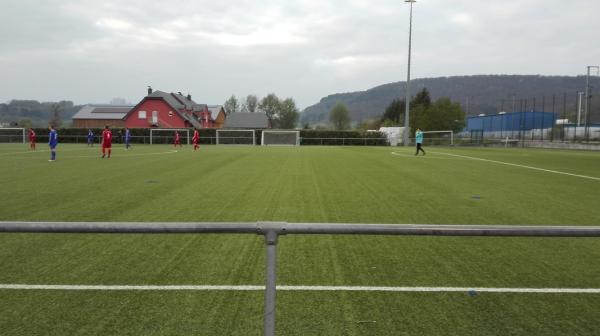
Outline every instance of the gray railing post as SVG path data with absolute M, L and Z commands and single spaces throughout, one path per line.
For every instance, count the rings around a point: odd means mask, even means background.
M 265 233 L 266 255 L 266 279 L 265 296 L 264 319 L 264 336 L 275 336 L 275 323 L 276 315 L 275 317 L 276 303 L 276 286 L 277 254 L 276 246 L 277 248 L 278 233 L 274 230 L 270 230 Z
M 259 222 L 257 225 L 258 229 L 258 233 L 264 235 L 266 248 L 266 276 L 264 312 L 264 336 L 275 336 L 276 314 L 276 283 L 277 261 L 277 248 L 278 236 L 281 234 L 285 234 L 286 227 L 286 223 L 280 222 Z

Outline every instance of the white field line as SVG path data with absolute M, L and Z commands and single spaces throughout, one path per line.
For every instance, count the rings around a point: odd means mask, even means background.
M 18 154 L 27 154 L 44 153 L 48 153 L 51 151 L 48 149 L 36 149 L 35 151 L 31 150 L 18 152 L 12 152 L 0 153 L 0 156 L 4 156 Z M 76 149 L 71 148 L 63 149 L 57 148 L 57 152 L 66 152 L 81 151 L 85 151 L 90 149 L 88 148 L 74 148 Z M 48 148 L 48 144 L 45 144 L 44 148 Z
M 433 159 L 442 160 L 459 160 L 458 158 L 444 157 L 434 156 L 428 155 L 430 156 L 424 155 L 426 156 L 420 155 L 417 156 L 413 154 L 405 153 L 391 152 L 392 155 L 406 157 L 414 157 L 416 160 L 417 158 L 420 160 L 424 159 L 429 160 Z M 468 159 L 463 159 L 466 160 Z
M 119 155 L 116 153 L 118 158 L 122 158 L 142 156 L 157 155 L 171 154 L 179 152 L 178 150 L 170 150 L 163 152 L 141 153 L 129 154 L 123 155 Z M 102 156 L 100 151 L 95 155 L 73 155 L 67 154 L 60 157 L 68 159 L 73 158 L 94 158 Z M 3 156 L 15 154 L 40 153 L 49 153 L 49 150 L 35 150 L 37 151 L 24 152 L 0 153 L 0 156 Z M 82 149 L 75 150 L 61 150 L 56 152 L 60 156 L 61 153 L 65 152 L 80 151 L 85 151 Z M 29 158 L 30 159 L 38 159 L 37 157 Z M 115 156 L 110 157 L 114 158 Z
M 117 153 L 115 157 L 114 153 L 114 150 L 111 159 L 116 158 L 124 158 L 133 157 L 144 156 L 157 155 L 172 154 L 180 152 L 176 150 L 170 150 L 165 152 L 142 153 L 120 155 Z M 70 156 L 64 156 L 68 159 L 69 158 L 97 158 L 101 157 L 101 152 L 100 152 L 96 155 L 92 155 Z
M 350 291 L 373 292 L 478 292 L 501 293 L 529 293 L 552 294 L 600 294 L 600 288 L 505 288 L 483 287 L 390 287 L 362 286 L 293 286 L 279 285 L 276 290 L 283 291 Z M 0 290 L 51 290 L 74 291 L 264 291 L 266 287 L 255 285 L 42 285 L 20 284 L 0 284 Z
M 570 173 L 553 170 L 536 167 L 505 162 L 501 161 L 480 158 L 463 155 L 453 154 L 441 152 L 432 152 L 436 154 L 441 154 L 456 157 L 470 159 L 472 160 L 488 162 L 505 165 L 523 168 L 540 171 L 557 174 L 570 176 L 600 181 L 600 177 L 596 177 L 584 175 Z

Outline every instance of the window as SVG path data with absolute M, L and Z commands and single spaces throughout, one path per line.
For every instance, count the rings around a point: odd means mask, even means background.
M 169 111 L 168 116 L 171 117 L 173 116 L 173 111 Z
M 138 119 L 146 119 L 146 111 L 139 111 L 138 114 Z
M 152 122 L 153 124 L 157 124 L 158 122 L 158 111 L 152 111 Z

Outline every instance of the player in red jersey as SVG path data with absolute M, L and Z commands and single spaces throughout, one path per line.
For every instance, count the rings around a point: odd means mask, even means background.
M 178 131 L 175 132 L 174 143 L 174 147 L 176 148 L 178 144 L 181 148 L 182 146 L 180 140 L 180 136 Z
M 29 131 L 29 135 L 30 149 L 32 150 L 36 150 L 36 134 L 32 128 L 30 128 Z
M 110 130 L 108 125 L 106 125 L 105 128 L 102 133 L 102 158 L 105 158 L 106 154 L 108 154 L 108 158 L 112 157 L 111 156 L 112 138 L 112 134 Z
M 195 129 L 194 132 L 192 140 L 194 149 L 195 152 L 199 147 L 199 133 L 197 129 Z

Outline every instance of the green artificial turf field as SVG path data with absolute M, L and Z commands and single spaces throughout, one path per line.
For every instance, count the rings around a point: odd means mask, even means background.
M 49 154 L 42 143 L 34 154 L 24 145 L 0 145 L 0 221 L 264 221 L 358 223 L 600 225 L 600 152 L 473 148 L 426 148 L 428 155 L 415 157 L 412 148 L 368 147 L 279 147 L 205 146 L 195 153 L 187 146 L 175 152 L 171 146 L 136 146 L 130 152 L 116 145 L 111 159 L 99 159 L 99 149 L 77 145 L 59 145 L 56 163 L 47 161 Z M 284 236 L 279 240 L 278 281 L 280 285 L 504 287 L 519 288 L 600 288 L 600 238 L 485 238 L 328 236 Z M 429 292 L 324 292 L 278 291 L 277 331 L 282 335 L 597 335 L 600 322 L 600 294 L 578 294 Z M 264 247 L 260 236 L 224 235 L 138 235 L 0 234 L 0 284 L 89 285 L 261 285 L 264 281 Z M 0 290 L 0 328 L 2 335 L 261 335 L 263 295 L 260 291 L 110 291 Z

